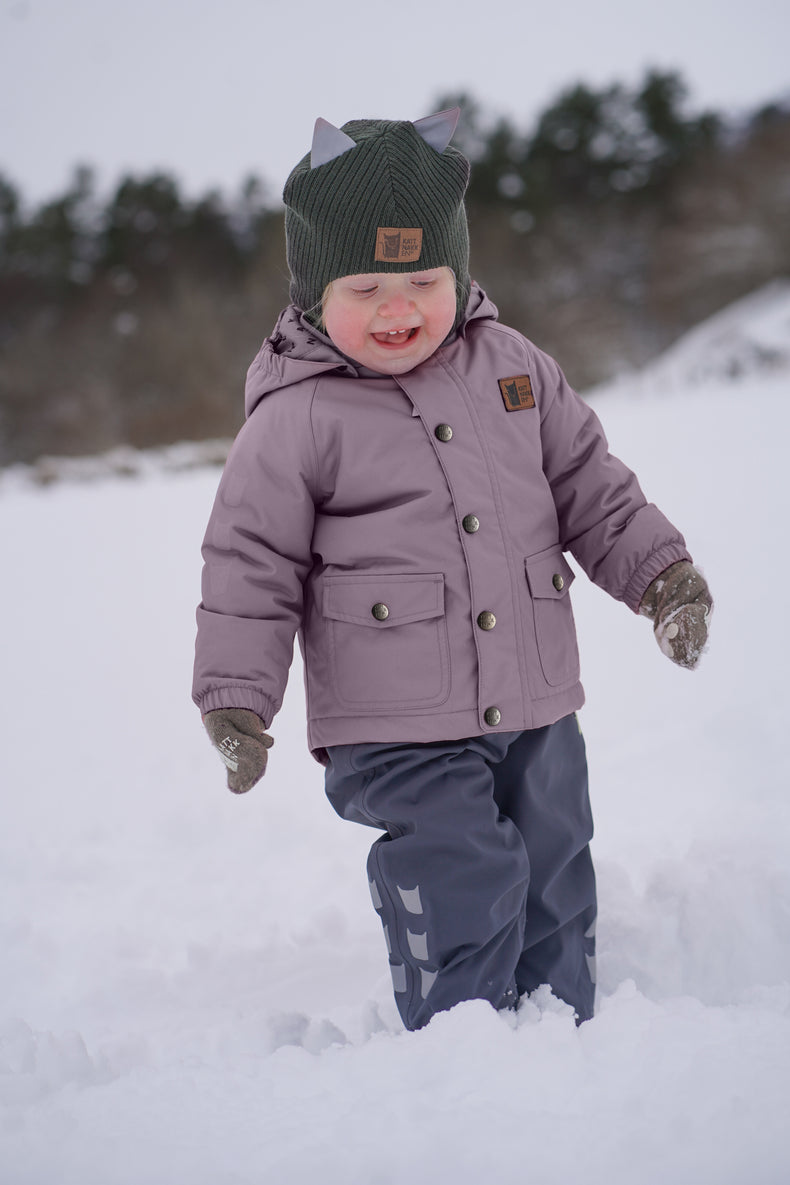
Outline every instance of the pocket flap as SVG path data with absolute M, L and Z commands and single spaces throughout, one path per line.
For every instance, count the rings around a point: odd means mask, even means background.
M 323 615 L 331 619 L 381 629 L 442 616 L 444 612 L 444 574 L 384 575 L 338 575 L 324 577 Z
M 575 578 L 575 573 L 558 547 L 526 559 L 525 564 L 528 583 L 533 599 L 560 599 L 566 596 L 571 585 Z

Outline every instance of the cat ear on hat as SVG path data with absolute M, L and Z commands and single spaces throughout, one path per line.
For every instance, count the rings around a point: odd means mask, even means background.
M 427 144 L 441 154 L 448 146 L 457 126 L 460 115 L 460 107 L 457 106 L 413 122 L 413 127 Z
M 345 133 L 320 116 L 315 124 L 310 160 L 311 169 L 330 162 L 357 146 L 355 141 Z M 457 106 L 414 121 L 413 126 L 424 141 L 438 153 L 442 153 L 448 146 L 456 129 L 460 115 L 460 107 Z
M 310 158 L 311 169 L 330 162 L 353 148 L 358 147 L 353 139 L 324 119 L 320 117 L 316 120 Z

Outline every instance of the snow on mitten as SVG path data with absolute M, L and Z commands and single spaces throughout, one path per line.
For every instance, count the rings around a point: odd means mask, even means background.
M 203 723 L 215 748 L 228 769 L 227 783 L 230 790 L 238 794 L 247 792 L 258 782 L 265 772 L 268 756 L 267 751 L 274 743 L 273 738 L 265 732 L 263 722 L 257 714 L 247 709 L 229 708 L 210 711 L 203 718 Z
M 665 569 L 648 587 L 641 602 L 639 612 L 653 621 L 656 639 L 662 652 L 676 664 L 687 669 L 694 669 L 697 665 L 707 641 L 709 619 L 713 603 L 706 581 L 689 561 L 680 561 Z

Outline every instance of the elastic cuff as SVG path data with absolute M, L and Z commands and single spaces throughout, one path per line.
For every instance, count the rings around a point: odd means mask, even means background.
M 638 614 L 641 602 L 647 589 L 654 579 L 674 563 L 684 560 L 692 562 L 692 556 L 681 543 L 668 544 L 652 554 L 635 570 L 630 579 L 623 595 L 623 601 L 633 612 Z
M 229 684 L 210 689 L 193 698 L 202 716 L 212 710 L 232 708 L 241 708 L 250 710 L 260 717 L 264 724 L 264 728 L 268 729 L 275 714 L 275 710 L 269 697 L 260 692 L 256 688 L 241 684 Z

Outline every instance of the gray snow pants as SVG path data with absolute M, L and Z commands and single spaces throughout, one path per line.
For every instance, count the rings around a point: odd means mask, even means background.
M 593 1016 L 596 894 L 589 844 L 592 834 L 585 748 L 575 714 L 544 728 L 426 744 L 361 744 L 330 747 L 325 792 L 340 817 L 384 830 L 369 852 L 368 877 L 373 904 L 383 923 L 397 1005 L 407 1029 L 424 1027 L 433 1015 L 467 999 L 486 999 L 497 1008 L 516 1006 L 518 997 L 545 983 L 576 1010 L 577 1024 Z

